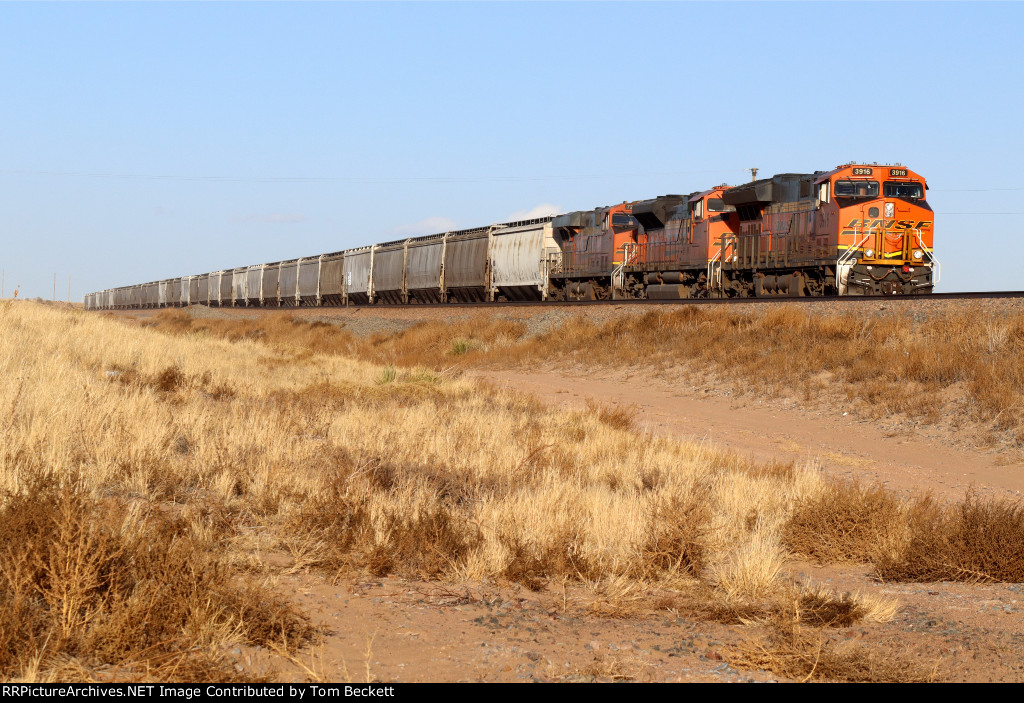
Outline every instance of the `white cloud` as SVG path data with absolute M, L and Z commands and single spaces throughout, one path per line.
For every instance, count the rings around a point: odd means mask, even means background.
M 514 221 L 525 220 L 556 215 L 563 213 L 561 206 L 549 203 L 543 203 L 528 210 L 516 211 L 508 216 L 508 221 Z
M 397 237 L 409 237 L 427 235 L 452 231 L 458 229 L 457 224 L 454 220 L 444 217 L 430 217 L 414 223 L 399 226 L 392 229 L 391 234 Z
M 247 214 L 233 217 L 233 221 L 240 222 L 249 222 L 279 224 L 292 224 L 302 222 L 307 219 L 305 215 L 289 213 L 272 213 L 268 214 Z

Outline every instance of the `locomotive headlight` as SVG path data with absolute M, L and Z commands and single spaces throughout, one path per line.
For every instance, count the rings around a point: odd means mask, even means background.
M 874 256 L 874 250 L 869 248 L 864 253 L 866 258 L 873 258 Z
M 923 257 L 923 252 L 920 250 L 914 250 L 913 253 L 913 258 L 917 260 L 921 260 Z
M 894 204 L 890 202 L 885 204 L 884 211 L 885 209 L 885 217 L 889 218 L 894 216 Z

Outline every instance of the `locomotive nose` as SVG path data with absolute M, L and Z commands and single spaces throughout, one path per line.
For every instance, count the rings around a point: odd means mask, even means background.
M 862 203 L 860 207 L 861 220 L 865 237 L 862 247 L 862 258 L 871 261 L 885 261 L 902 260 L 907 249 L 907 234 L 906 223 L 899 220 L 898 215 L 903 214 L 894 200 L 882 197 Z

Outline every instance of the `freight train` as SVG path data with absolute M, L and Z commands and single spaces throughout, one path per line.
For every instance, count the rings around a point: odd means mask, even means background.
M 906 295 L 931 293 L 941 271 L 933 249 L 934 217 L 926 198 L 926 179 L 902 165 L 850 163 L 829 171 L 781 174 L 736 186 L 721 185 L 686 195 L 670 195 L 559 215 L 410 238 L 340 251 L 99 291 L 85 295 L 86 309 L 160 308 L 192 305 L 277 307 L 545 300 L 550 301 L 824 296 Z

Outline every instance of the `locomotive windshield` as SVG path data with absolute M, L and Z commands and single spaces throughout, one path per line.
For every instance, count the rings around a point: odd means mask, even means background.
M 636 219 L 629 215 L 617 213 L 612 216 L 612 223 L 613 231 L 618 233 L 632 229 L 637 228 L 637 223 Z
M 883 187 L 884 197 L 893 197 L 919 199 L 923 197 L 923 189 L 921 183 L 899 182 L 885 182 Z
M 879 185 L 877 181 L 862 181 L 839 180 L 835 182 L 834 194 L 838 197 L 877 197 L 879 193 Z

